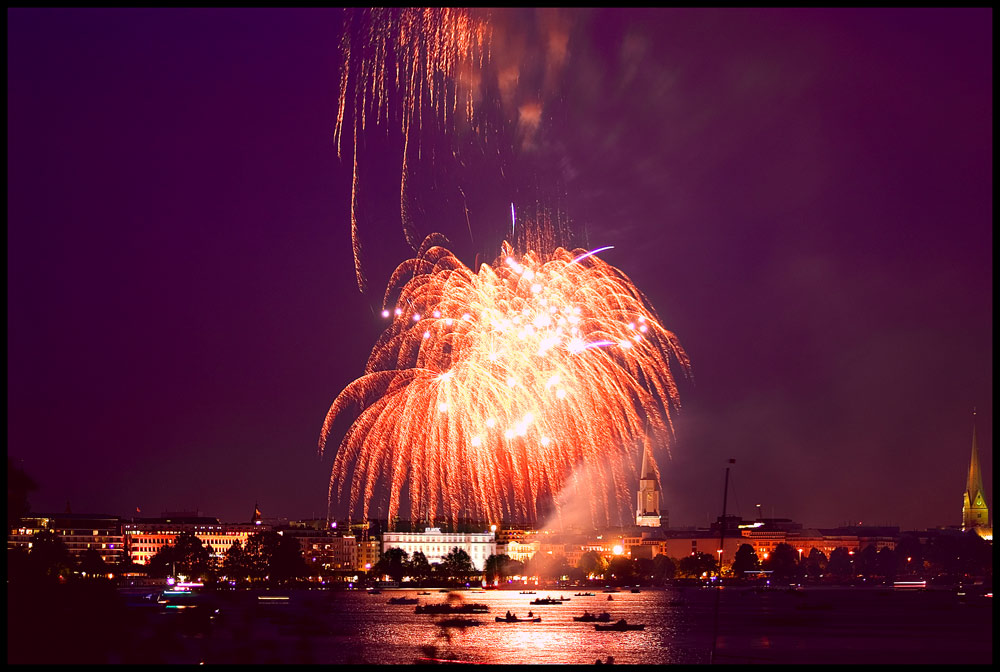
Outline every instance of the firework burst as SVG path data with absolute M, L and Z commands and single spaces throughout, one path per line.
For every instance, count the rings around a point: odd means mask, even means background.
M 479 519 L 537 521 L 539 497 L 560 492 L 571 472 L 587 474 L 586 482 L 613 484 L 613 492 L 628 496 L 635 443 L 667 445 L 673 433 L 670 408 L 680 406 L 671 361 L 688 373 L 689 361 L 675 335 L 665 329 L 644 297 L 625 274 L 590 252 L 558 248 L 545 256 L 532 251 L 518 256 L 506 242 L 497 261 L 473 271 L 457 259 L 435 235 L 423 242 L 417 255 L 399 266 L 386 289 L 383 316 L 391 321 L 371 353 L 364 375 L 347 386 L 332 404 L 321 431 L 320 448 L 323 452 L 338 417 L 354 418 L 338 448 L 331 475 L 330 500 L 347 499 L 349 511 L 367 519 L 372 502 L 388 493 L 388 517 L 395 518 L 406 489 L 412 520 L 443 518 L 454 524 L 462 511 Z M 596 490 L 590 501 L 595 522 L 620 503 L 609 501 L 608 492 Z

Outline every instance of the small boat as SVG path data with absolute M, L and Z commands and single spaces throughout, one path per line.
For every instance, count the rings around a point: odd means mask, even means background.
M 595 630 L 600 631 L 613 631 L 617 632 L 626 631 L 633 631 L 644 630 L 645 626 L 644 624 L 628 624 L 624 618 L 615 623 L 608 625 L 595 624 Z
M 549 605 L 560 604 L 563 602 L 570 601 L 571 598 L 566 597 L 554 598 L 548 596 L 544 598 L 538 598 L 530 602 L 530 604 L 535 605 Z
M 536 594 L 536 592 L 534 591 L 521 591 L 520 594 Z
M 382 591 L 377 589 L 369 589 L 368 588 L 367 593 L 371 595 L 376 595 L 381 594 Z
M 629 591 L 632 593 L 639 593 L 642 591 L 638 588 L 633 588 Z
M 608 595 L 607 600 L 608 601 L 613 601 L 613 595 Z
M 577 593 L 573 596 L 577 597 L 594 596 L 595 596 L 595 593 L 586 592 L 584 593 Z
M 519 618 L 513 615 L 509 617 L 506 616 L 502 617 L 498 616 L 494 618 L 496 622 L 507 623 L 535 622 L 541 622 L 541 617 L 527 618 Z
M 398 597 L 393 597 L 388 600 L 387 604 L 419 604 L 419 598 Z
M 572 620 L 579 622 L 598 622 L 605 623 L 610 622 L 611 618 L 610 614 L 607 612 L 603 612 L 599 615 L 591 614 L 590 612 L 586 612 L 581 616 L 574 616 Z
M 423 596 L 427 596 L 431 595 L 431 593 L 426 591 L 421 591 L 423 592 L 418 592 L 417 595 Z

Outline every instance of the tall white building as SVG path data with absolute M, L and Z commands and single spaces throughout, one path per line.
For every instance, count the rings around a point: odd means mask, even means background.
M 442 532 L 440 528 L 425 528 L 424 532 L 384 532 L 382 536 L 382 554 L 393 548 L 400 548 L 411 556 L 416 552 L 422 552 L 430 564 L 441 563 L 446 555 L 455 548 L 463 550 L 468 554 L 474 567 L 483 571 L 487 557 L 496 553 L 496 540 L 493 532 L 471 533 L 456 533 Z
M 643 527 L 661 527 L 662 523 L 660 507 L 660 489 L 656 475 L 648 461 L 648 450 L 644 447 L 637 498 L 636 525 Z

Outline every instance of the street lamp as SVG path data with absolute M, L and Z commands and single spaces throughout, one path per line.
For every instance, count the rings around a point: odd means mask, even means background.
M 802 560 L 802 554 L 804 549 L 800 548 L 798 549 L 799 557 L 799 564 L 801 564 Z

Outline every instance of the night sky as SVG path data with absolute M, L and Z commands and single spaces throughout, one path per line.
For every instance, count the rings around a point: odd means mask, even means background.
M 958 524 L 971 447 L 974 408 L 987 501 L 992 505 L 992 10 L 717 10 L 576 11 L 558 19 L 570 36 L 558 81 L 540 100 L 559 119 L 529 147 L 555 167 L 568 216 L 592 247 L 614 245 L 602 258 L 627 273 L 688 351 L 694 378 L 683 381 L 672 459 L 661 459 L 663 498 L 672 526 L 703 525 L 720 512 L 726 459 L 735 458 L 727 509 L 748 518 L 762 512 L 819 527 L 861 522 L 913 529 Z M 8 451 L 41 486 L 29 498 L 35 510 L 149 515 L 193 509 L 229 522 L 248 520 L 256 501 L 266 516 L 324 517 L 332 456 L 317 457 L 319 429 L 332 400 L 362 369 L 382 325 L 380 298 L 390 269 L 407 256 L 398 222 L 364 221 L 371 285 L 365 295 L 356 286 L 350 234 L 351 169 L 332 144 L 339 91 L 341 10 L 40 10 L 8 9 Z M 517 31 L 524 14 L 499 16 L 495 58 L 517 62 L 513 46 L 546 31 Z M 510 217 L 485 195 L 471 211 L 484 219 Z M 382 166 L 399 164 L 387 141 Z

